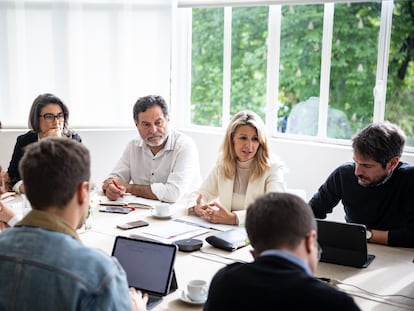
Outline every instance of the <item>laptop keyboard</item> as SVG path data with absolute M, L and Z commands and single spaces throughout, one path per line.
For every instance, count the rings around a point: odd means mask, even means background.
M 152 295 L 148 295 L 149 297 L 147 305 L 147 310 L 151 310 L 153 308 L 157 305 L 161 303 L 163 298 L 159 296 Z

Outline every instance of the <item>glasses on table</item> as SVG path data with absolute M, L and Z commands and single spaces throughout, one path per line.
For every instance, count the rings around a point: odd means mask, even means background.
M 62 112 L 55 115 L 51 113 L 46 113 L 42 115 L 39 115 L 39 117 L 41 117 L 45 120 L 49 122 L 53 122 L 55 120 L 60 121 L 64 121 L 65 119 L 65 114 Z

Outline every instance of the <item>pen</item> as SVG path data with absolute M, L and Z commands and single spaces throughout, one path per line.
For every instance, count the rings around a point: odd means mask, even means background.
M 133 206 L 127 205 L 121 206 L 123 208 L 128 208 L 132 210 L 133 212 L 135 209 L 135 207 Z
M 112 182 L 114 185 L 118 190 L 123 190 L 121 188 L 115 180 L 113 178 Z

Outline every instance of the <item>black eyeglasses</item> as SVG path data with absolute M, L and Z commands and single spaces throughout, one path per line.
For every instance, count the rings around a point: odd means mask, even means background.
M 323 251 L 319 243 L 317 242 L 316 241 L 317 245 L 317 254 L 318 262 L 321 258 L 321 256 Z
M 51 113 L 46 113 L 42 115 L 39 115 L 39 117 L 43 117 L 46 121 L 53 122 L 54 120 L 63 121 L 64 121 L 65 117 L 65 114 L 62 112 L 55 115 Z
M 321 254 L 322 256 L 323 251 L 319 243 L 315 237 L 314 243 L 315 242 L 314 244 L 317 250 L 317 256 L 318 262 L 321 258 Z M 305 236 L 307 239 L 310 235 L 310 233 Z

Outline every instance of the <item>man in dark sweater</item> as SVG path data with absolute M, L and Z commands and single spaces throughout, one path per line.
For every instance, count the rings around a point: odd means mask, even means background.
M 317 224 L 311 209 L 307 203 L 294 194 L 278 192 L 270 192 L 256 199 L 247 209 L 245 226 L 252 249 L 254 261 L 247 263 L 233 263 L 219 270 L 213 278 L 209 287 L 208 297 L 204 307 L 204 311 L 253 310 L 302 310 L 304 305 L 310 310 L 356 311 L 360 309 L 349 295 L 313 277 L 316 270 L 321 251 L 317 241 Z
M 316 218 L 326 218 L 327 213 L 331 213 L 334 207 L 341 201 L 345 211 L 345 221 L 363 224 L 367 227 L 367 238 L 369 242 L 399 247 L 414 247 L 414 166 L 400 161 L 405 142 L 405 135 L 397 126 L 387 122 L 381 122 L 368 125 L 352 139 L 353 155 L 354 162 L 342 164 L 331 173 L 325 182 L 313 196 L 309 202 Z

